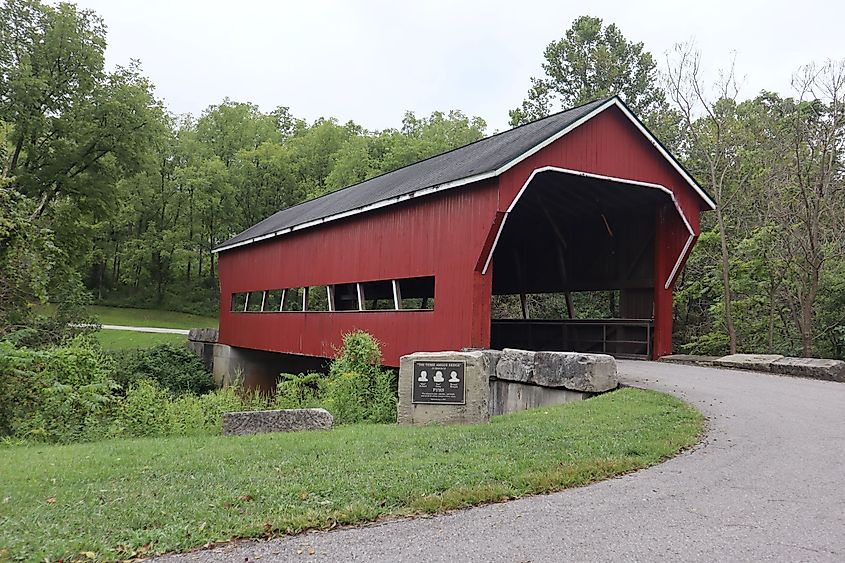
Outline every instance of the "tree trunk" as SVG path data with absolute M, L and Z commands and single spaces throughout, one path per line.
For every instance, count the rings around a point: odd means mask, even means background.
M 726 238 L 726 232 L 724 218 L 720 207 L 717 205 L 716 212 L 720 236 L 722 271 L 722 278 L 724 301 L 724 317 L 729 339 L 729 353 L 734 355 L 737 351 L 737 341 L 732 312 L 732 297 L 730 287 L 729 260 L 729 255 Z
M 14 175 L 17 165 L 22 149 L 23 143 L 23 139 L 24 135 L 21 136 L 16 145 L 8 170 L 9 176 Z

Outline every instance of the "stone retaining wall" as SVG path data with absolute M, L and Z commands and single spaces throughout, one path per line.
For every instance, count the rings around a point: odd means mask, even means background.
M 713 365 L 726 368 L 758 371 L 791 376 L 841 382 L 845 382 L 845 362 L 831 359 L 786 357 L 775 354 L 734 354 L 722 357 L 675 355 L 663 357 L 660 361 L 704 365 Z

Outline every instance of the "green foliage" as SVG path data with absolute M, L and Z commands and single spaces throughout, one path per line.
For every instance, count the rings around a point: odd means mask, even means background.
M 46 385 L 46 378 L 42 377 L 45 363 L 48 357 L 46 353 L 17 347 L 7 341 L 0 340 L 0 435 L 12 434 L 14 429 L 25 419 L 38 409 L 42 399 L 41 391 Z
M 163 389 L 176 394 L 191 393 L 199 395 L 214 389 L 214 383 L 210 373 L 206 371 L 200 359 L 184 346 L 169 344 L 161 344 L 152 348 L 114 353 L 117 363 L 114 373 L 114 379 L 124 387 L 128 387 L 138 381 L 143 380 L 153 381 Z
M 0 270 L 3 274 L 0 278 L 0 338 L 28 327 L 31 323 L 33 305 L 47 301 L 50 272 L 61 253 L 54 245 L 53 235 L 48 229 L 32 227 L 29 217 L 34 207 L 31 201 L 9 186 L 0 178 Z
M 169 409 L 172 395 L 150 380 L 139 379 L 128 388 L 125 395 L 120 401 L 120 408 L 116 410 L 113 422 L 113 431 L 116 435 L 141 437 L 148 436 L 157 436 L 169 434 L 170 422 L 169 418 L 170 414 Z
M 362 331 L 354 331 L 343 336 L 343 347 L 331 364 L 327 386 L 325 403 L 338 424 L 360 423 L 364 422 L 379 423 L 395 422 L 397 402 L 395 388 L 395 377 L 392 371 L 381 368 L 381 353 L 378 342 L 370 335 Z
M 93 439 L 104 435 L 102 428 L 114 400 L 118 386 L 111 378 L 112 362 L 83 338 L 77 338 L 66 346 L 50 348 L 42 351 L 15 347 L 8 343 L 1 344 L 0 379 L 4 404 L 0 418 L 0 429 L 5 433 L 23 438 L 59 442 L 67 442 Z
M 320 406 L 324 396 L 326 379 L 324 375 L 319 373 L 301 374 L 283 374 L 278 378 L 274 400 L 274 408 L 283 409 L 306 408 Z
M 213 435 L 221 432 L 221 417 L 224 412 L 266 409 L 271 407 L 272 399 L 257 393 L 246 393 L 236 387 L 210 390 L 210 376 L 182 353 L 183 348 L 163 346 L 144 354 L 132 354 L 115 361 L 112 356 L 102 353 L 89 339 L 80 337 L 65 345 L 39 349 L 17 347 L 6 341 L 0 341 L 0 437 L 11 441 L 64 443 L 88 441 L 111 437 Z M 122 386 L 114 380 L 113 375 L 123 375 Z M 194 394 L 191 390 L 204 391 L 202 395 Z M 129 366 L 128 372 L 120 366 Z
M 600 18 L 583 16 L 575 20 L 562 39 L 550 43 L 545 49 L 543 66 L 544 77 L 531 79 L 532 85 L 521 107 L 510 111 L 511 125 L 519 125 L 543 117 L 557 111 L 616 94 L 621 95 L 634 111 L 644 117 L 664 107 L 665 95 L 657 83 L 657 66 L 651 54 L 644 50 L 643 42 L 635 43 L 627 40 L 615 24 L 604 25 Z

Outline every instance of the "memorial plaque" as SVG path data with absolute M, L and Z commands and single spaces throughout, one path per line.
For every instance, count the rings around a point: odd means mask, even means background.
M 464 380 L 465 368 L 465 362 L 438 362 L 414 361 L 412 402 L 426 404 L 450 404 L 461 405 L 465 404 L 465 384 Z

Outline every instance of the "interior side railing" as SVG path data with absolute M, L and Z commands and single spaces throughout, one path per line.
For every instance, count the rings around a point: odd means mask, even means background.
M 647 359 L 652 358 L 652 348 L 653 320 L 646 319 L 527 320 L 517 319 L 492 320 L 491 333 L 491 348 L 500 349 L 507 347 L 533 350 L 566 351 L 604 353 L 620 358 Z

